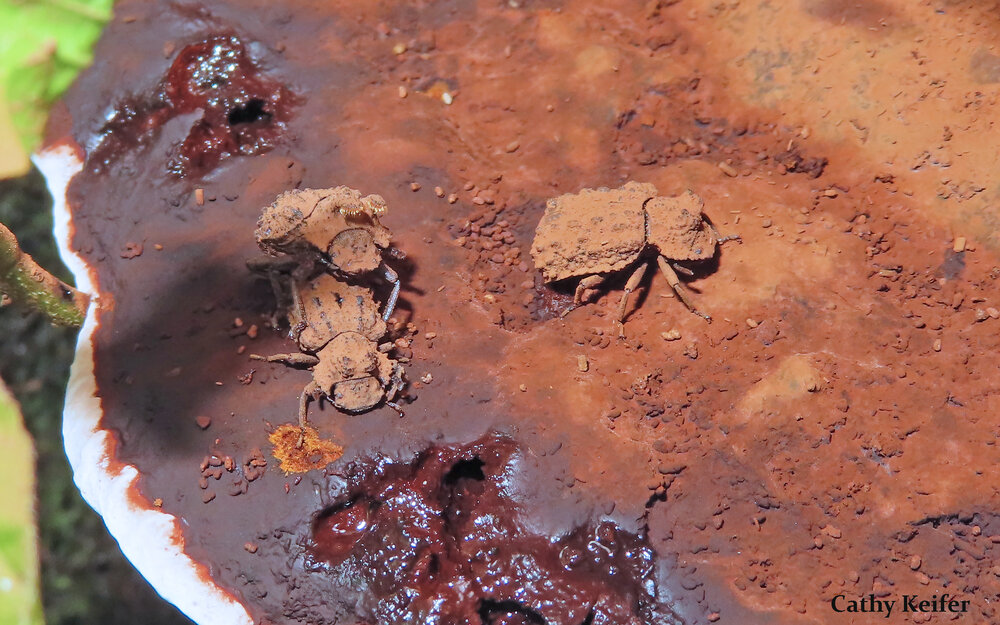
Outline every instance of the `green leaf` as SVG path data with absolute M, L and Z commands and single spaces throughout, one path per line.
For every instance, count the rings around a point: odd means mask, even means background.
M 0 456 L 0 503 L 0 566 L 0 623 L 14 625 L 41 625 L 43 621 L 38 585 L 38 559 L 34 496 L 34 453 L 31 439 L 24 427 L 18 406 L 0 383 L 0 449 L 5 450 Z
M 110 18 L 112 0 L 0 0 L 0 21 L 4 33 L 0 39 L 0 97 L 5 99 L 11 122 L 26 150 L 31 151 L 39 145 L 49 109 L 71 83 L 79 71 L 91 63 L 93 47 L 103 27 Z

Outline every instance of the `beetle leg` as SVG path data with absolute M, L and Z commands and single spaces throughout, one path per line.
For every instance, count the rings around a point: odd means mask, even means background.
M 564 317 L 572 311 L 583 304 L 583 299 L 587 291 L 593 289 L 597 288 L 605 281 L 605 277 L 597 274 L 582 278 L 575 289 L 573 304 L 561 313 L 560 318 Z
M 706 220 L 706 222 L 710 229 L 718 244 L 722 244 L 728 241 L 734 240 L 738 241 L 742 243 L 741 235 L 737 234 L 722 236 L 716 228 L 710 221 Z
M 578 284 L 574 296 L 574 307 L 580 306 L 583 302 L 583 297 L 587 290 L 596 289 L 605 281 L 605 277 L 600 275 L 593 275 L 583 278 Z
M 670 265 L 676 272 L 681 273 L 687 276 L 694 276 L 694 272 L 690 269 L 679 264 L 675 262 L 671 262 Z
M 629 296 L 634 291 L 635 291 L 641 282 L 649 266 L 649 262 L 644 262 L 640 264 L 629 278 L 624 288 L 624 292 L 619 306 L 618 317 L 620 324 L 624 319 Z
M 319 363 L 319 359 L 317 356 L 300 352 L 291 353 L 277 354 L 269 356 L 263 356 L 256 354 L 251 354 L 249 359 L 270 362 L 277 362 L 286 364 L 295 367 L 313 367 Z
M 697 310 L 687 297 L 677 275 L 670 266 L 669 262 L 662 255 L 657 257 L 657 262 L 660 270 L 667 279 L 669 284 L 678 297 L 687 308 L 693 313 L 705 319 L 710 323 L 712 318 L 708 315 Z
M 309 401 L 316 399 L 318 394 L 321 390 L 314 381 L 310 381 L 303 389 L 300 398 L 298 416 L 299 425 L 304 428 L 308 425 L 308 407 Z
M 386 304 L 385 310 L 383 314 L 383 321 L 388 321 L 394 311 L 401 287 L 401 282 L 397 273 L 383 262 L 382 269 L 384 278 L 393 285 L 393 289 Z
M 310 381 L 303 389 L 300 396 L 298 416 L 298 420 L 300 427 L 300 436 L 296 444 L 296 449 L 301 449 L 304 443 L 306 431 L 305 429 L 308 425 L 308 405 L 311 400 L 315 400 L 323 391 L 314 381 Z
M 308 325 L 303 304 L 301 298 L 297 282 L 293 278 L 291 281 L 292 305 L 289 317 L 290 328 L 289 331 L 290 337 L 298 343 L 301 334 Z
M 271 326 L 277 329 L 281 315 L 280 311 L 285 307 L 286 296 L 285 289 L 282 284 L 282 279 L 289 279 L 290 273 L 295 268 L 295 260 L 289 257 L 275 258 L 265 256 L 250 259 L 246 261 L 247 267 L 253 272 L 267 277 L 275 299 L 276 306 L 270 317 Z

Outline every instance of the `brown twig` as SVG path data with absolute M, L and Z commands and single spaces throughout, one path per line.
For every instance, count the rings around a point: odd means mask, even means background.
M 14 234 L 0 223 L 0 291 L 6 294 L 15 302 L 24 304 L 44 314 L 55 324 L 76 327 L 82 325 L 89 303 L 89 296 L 77 290 L 58 279 L 40 266 L 27 254 L 21 250 Z

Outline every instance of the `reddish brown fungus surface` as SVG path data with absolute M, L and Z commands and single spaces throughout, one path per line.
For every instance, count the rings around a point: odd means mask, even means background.
M 1000 247 L 997 206 L 1000 84 L 994 45 L 1000 22 L 988 2 L 847 2 L 550 0 L 387 2 L 214 0 L 191 3 L 121 0 L 95 57 L 54 117 L 49 141 L 75 140 L 89 164 L 71 183 L 72 243 L 96 277 L 95 379 L 116 458 L 139 468 L 138 494 L 181 520 L 185 549 L 258 620 L 287 625 L 432 619 L 431 597 L 445 597 L 459 621 L 579 625 L 606 613 L 617 623 L 672 612 L 682 624 L 831 622 L 831 599 L 879 594 L 954 594 L 970 601 L 967 622 L 999 623 L 1000 437 Z M 277 426 L 295 423 L 298 399 L 312 372 L 251 362 L 248 355 L 298 352 L 286 326 L 272 327 L 275 299 L 267 280 L 247 270 L 260 211 L 286 190 L 341 186 L 379 194 L 390 208 L 380 219 L 408 258 L 392 263 L 406 285 L 385 336 L 412 381 L 400 399 L 405 417 L 384 406 L 353 416 L 317 402 L 308 415 L 318 437 L 343 448 L 343 454 L 306 456 L 304 474 L 284 475 L 272 456 L 298 436 L 268 442 Z M 627 272 L 612 272 L 592 303 L 560 318 L 572 299 L 573 280 L 548 286 L 530 251 L 548 200 L 587 189 L 619 189 L 629 181 L 653 185 L 663 198 L 694 191 L 718 231 L 743 237 L 679 277 L 712 324 L 684 311 L 661 276 L 649 271 L 629 307 L 624 338 L 610 330 Z M 618 556 L 566 572 L 555 545 L 583 550 L 597 532 L 612 525 L 620 543 L 651 548 L 656 567 L 647 575 Z M 478 455 L 484 480 L 446 481 L 449 463 Z M 385 303 L 389 285 L 360 275 L 356 283 Z M 128 242 L 145 242 L 158 250 L 122 259 Z M 884 614 L 854 614 L 852 623 L 884 623 Z M 570 243 L 597 235 L 580 222 Z

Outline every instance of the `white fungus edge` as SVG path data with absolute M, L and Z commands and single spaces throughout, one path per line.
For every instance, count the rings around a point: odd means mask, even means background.
M 254 625 L 245 607 L 230 594 L 205 576 L 206 568 L 184 553 L 180 519 L 156 508 L 131 494 L 137 491 L 138 471 L 135 466 L 111 461 L 115 450 L 113 434 L 99 427 L 103 408 L 97 394 L 92 339 L 97 328 L 96 303 L 92 302 L 79 335 L 71 369 L 63 413 L 63 431 L 64 447 L 73 471 L 74 481 L 85 500 L 101 517 L 125 556 L 161 596 L 197 623 L 204 625 Z M 68 207 L 67 192 L 70 181 L 84 166 L 71 145 L 48 147 L 31 158 L 44 177 L 53 200 L 54 234 L 61 258 L 73 275 L 78 289 L 95 294 L 96 273 L 71 246 L 71 217 Z

